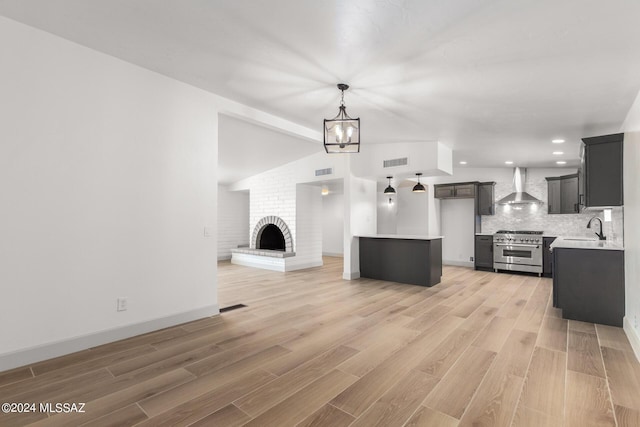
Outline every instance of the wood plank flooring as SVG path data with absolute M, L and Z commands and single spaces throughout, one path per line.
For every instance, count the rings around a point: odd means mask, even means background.
M 429 288 L 366 279 L 342 281 L 342 259 L 326 257 L 324 267 L 283 274 L 219 262 L 219 306 L 246 304 L 246 308 L 0 373 L 0 402 L 84 402 L 85 413 L 59 414 L 43 412 L 0 414 L 1 426 L 331 426 L 619 426 L 638 426 L 640 421 L 640 367 L 622 329 L 561 319 L 561 312 L 551 306 L 551 280 L 532 276 L 488 273 L 460 267 L 445 267 L 442 284 Z

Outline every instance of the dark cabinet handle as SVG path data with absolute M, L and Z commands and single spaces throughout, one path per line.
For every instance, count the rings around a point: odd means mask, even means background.
M 578 212 L 578 204 L 576 204 L 578 203 L 574 204 L 574 211 L 577 212 Z

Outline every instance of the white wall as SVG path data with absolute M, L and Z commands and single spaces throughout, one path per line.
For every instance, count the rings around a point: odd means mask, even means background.
M 396 189 L 398 193 L 397 224 L 397 234 L 412 235 L 429 235 L 428 210 L 428 193 L 412 193 L 412 187 L 400 187 Z
M 397 234 L 398 194 L 384 194 L 383 191 L 377 191 L 377 234 Z
M 378 201 L 377 208 L 377 233 L 382 234 L 429 235 L 428 193 L 412 193 L 412 186 L 398 186 L 395 187 L 397 193 L 393 195 L 385 195 L 383 191 L 378 191 L 377 197 Z M 391 197 L 392 203 L 388 203 Z
M 344 204 L 345 212 L 344 217 L 349 219 L 345 220 L 344 235 L 344 255 L 343 278 L 349 280 L 359 277 L 360 273 L 359 266 L 359 242 L 358 238 L 353 236 L 375 234 L 377 229 L 377 184 L 375 180 L 370 180 L 356 177 L 349 174 L 344 179 Z
M 297 266 L 305 268 L 319 266 L 323 265 L 322 256 L 322 203 L 321 188 L 318 186 L 300 184 L 296 186 L 296 218 L 297 236 L 296 255 L 295 257 Z
M 0 120 L 0 189 L 2 207 L 0 211 L 0 284 L 3 302 L 0 317 L 0 370 L 79 348 L 61 347 L 53 344 L 184 313 L 201 316 L 217 313 L 216 254 L 216 212 L 217 116 L 214 95 L 24 25 L 0 17 L 0 50 L 5 58 L 0 71 Z M 129 297 L 129 311 L 116 312 L 116 298 Z M 36 355 L 31 351 L 50 344 L 55 346 Z M 204 227 L 210 227 L 211 237 L 204 238 Z
M 330 193 L 322 197 L 322 251 L 323 255 L 332 256 L 342 256 L 344 249 L 344 195 L 341 193 Z
M 475 216 L 474 211 L 475 206 L 474 199 L 453 199 L 451 200 L 441 200 L 440 204 L 441 220 L 441 232 L 444 237 L 442 244 L 442 252 L 443 264 L 467 266 L 472 267 L 475 263 L 469 259 L 474 256 L 474 220 Z
M 636 355 L 640 360 L 640 224 L 638 220 L 640 215 L 640 93 L 630 110 L 622 129 L 625 133 L 624 148 L 624 207 L 625 213 L 624 217 L 625 247 L 625 282 L 626 290 L 625 295 L 626 305 L 624 327 L 626 333 L 635 350 Z
M 218 249 L 217 256 L 218 260 L 231 259 L 231 249 L 241 246 L 249 246 L 249 191 L 230 191 L 226 186 L 218 185 Z

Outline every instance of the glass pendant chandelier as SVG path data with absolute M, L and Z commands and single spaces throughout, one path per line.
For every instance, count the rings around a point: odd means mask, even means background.
M 339 107 L 338 115 L 332 119 L 324 119 L 324 146 L 327 153 L 358 153 L 360 150 L 360 118 L 352 118 L 347 115 L 344 103 L 344 91 L 350 87 L 346 84 L 341 83 L 336 86 L 341 92 L 341 103 Z
M 420 175 L 421 177 L 422 173 L 416 173 L 416 174 L 418 177 L 418 183 L 413 187 L 412 191 L 415 192 L 425 192 L 426 190 L 423 184 L 420 183 Z
M 390 180 L 394 177 L 390 176 L 386 176 L 389 181 L 388 187 L 384 189 L 384 194 L 395 194 L 396 192 L 396 191 L 391 185 Z

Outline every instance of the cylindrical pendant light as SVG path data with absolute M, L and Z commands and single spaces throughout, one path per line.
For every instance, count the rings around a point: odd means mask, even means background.
M 389 181 L 388 187 L 384 189 L 384 194 L 395 194 L 396 192 L 396 191 L 391 185 L 390 180 L 394 177 L 390 176 L 386 176 Z
M 418 183 L 413 187 L 412 191 L 415 192 L 425 192 L 426 190 L 423 184 L 420 183 L 420 175 L 421 177 L 422 173 L 416 173 L 416 174 L 418 177 Z

